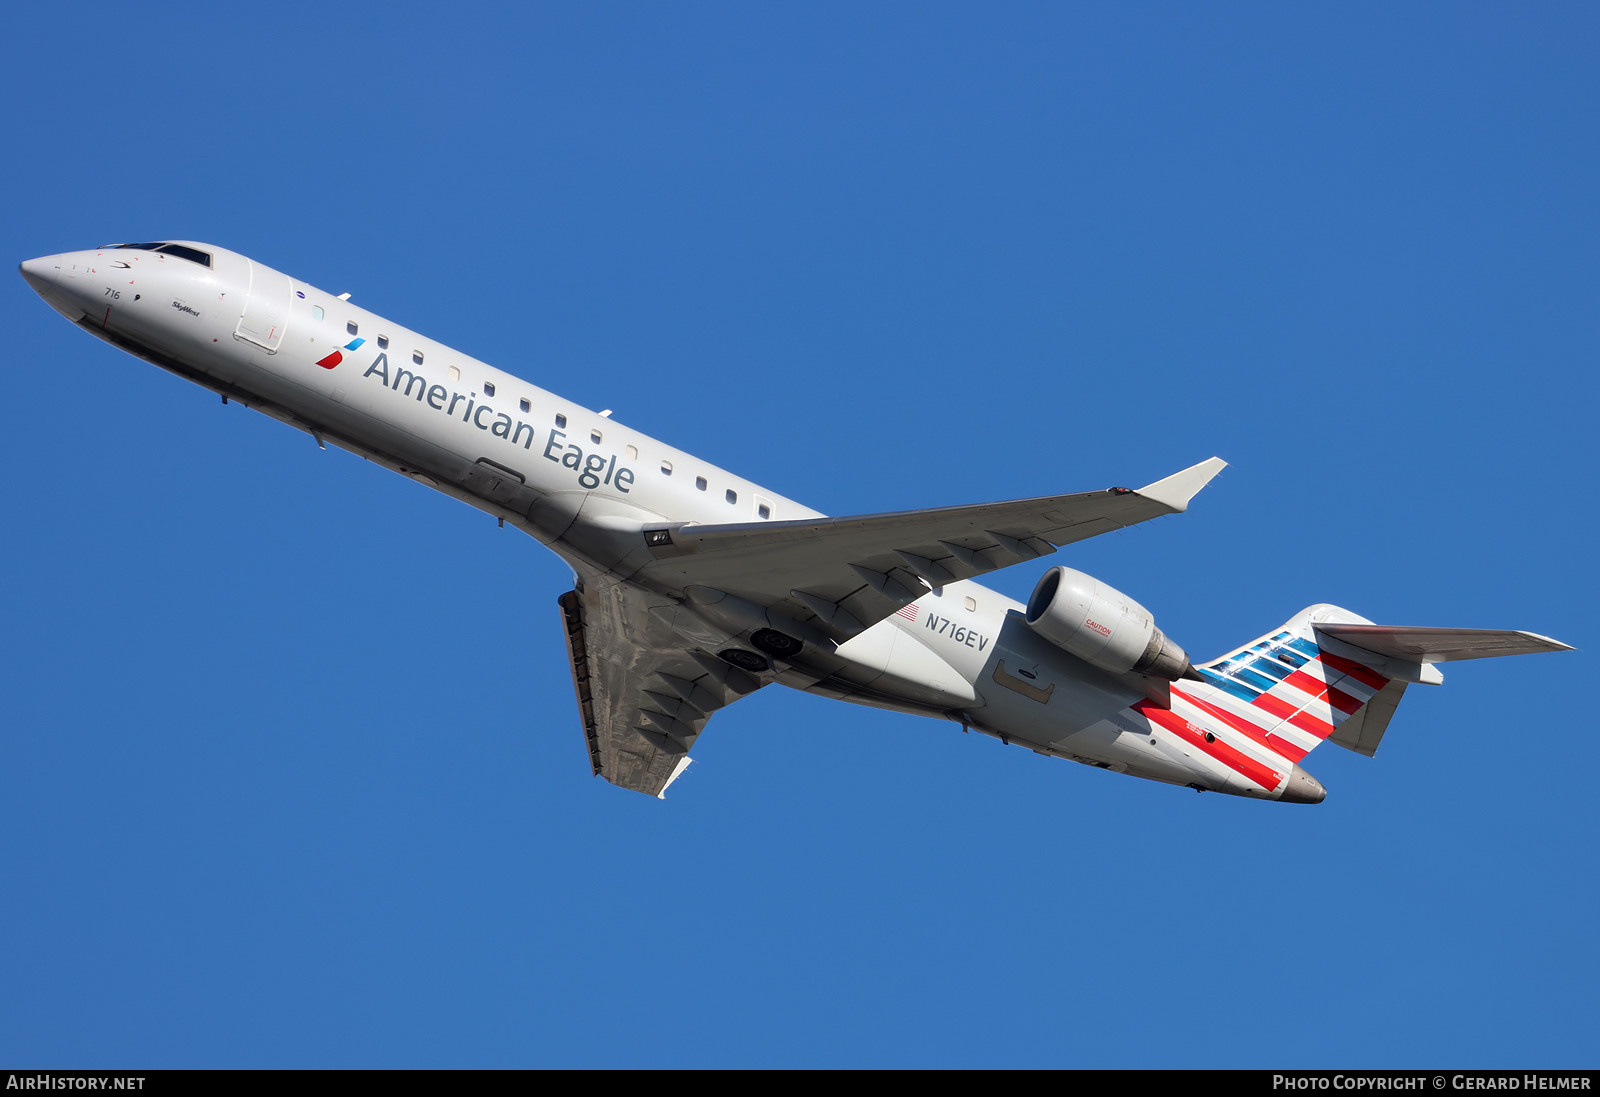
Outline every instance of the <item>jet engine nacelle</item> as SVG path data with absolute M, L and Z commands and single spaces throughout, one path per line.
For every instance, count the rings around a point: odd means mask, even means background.
M 1119 591 L 1075 569 L 1059 565 L 1043 575 L 1026 606 L 1026 623 L 1047 641 L 1097 667 L 1113 673 L 1136 672 L 1177 681 L 1189 670 L 1190 662 L 1183 649 L 1169 640 L 1155 624 L 1148 610 Z

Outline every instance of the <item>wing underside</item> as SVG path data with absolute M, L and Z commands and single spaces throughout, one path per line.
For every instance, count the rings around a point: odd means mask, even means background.
M 1225 464 L 1214 458 L 1136 491 L 1124 488 L 1005 502 L 877 515 L 721 525 L 666 524 L 641 530 L 650 560 L 626 578 L 590 571 L 560 601 L 582 723 L 593 771 L 622 787 L 659 796 L 686 767 L 691 747 L 712 714 L 804 660 L 814 681 L 845 666 L 832 649 L 937 587 L 1045 555 L 1060 546 L 1180 510 Z M 720 637 L 737 647 L 749 637 L 778 663 L 744 650 L 754 670 L 741 669 L 719 657 Z M 790 647 L 779 650 L 759 642 L 763 627 L 792 637 Z
M 582 724 L 593 772 L 621 787 L 659 797 L 688 764 L 688 753 L 713 712 L 764 685 L 763 680 L 727 664 L 710 652 L 695 648 L 650 610 L 669 607 L 668 600 L 627 585 L 602 580 L 590 580 L 559 597 Z

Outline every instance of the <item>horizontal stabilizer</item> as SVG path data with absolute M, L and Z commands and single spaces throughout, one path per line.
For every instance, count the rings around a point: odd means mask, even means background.
M 1570 645 L 1526 631 L 1435 628 L 1328 622 L 1315 625 L 1318 630 L 1357 647 L 1388 657 L 1419 663 L 1433 663 L 1492 657 L 1570 650 Z

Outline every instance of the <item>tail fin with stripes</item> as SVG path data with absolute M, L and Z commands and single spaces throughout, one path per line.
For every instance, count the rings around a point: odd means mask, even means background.
M 1528 632 L 1380 626 L 1336 606 L 1322 604 L 1307 608 L 1270 634 L 1194 670 L 1210 686 L 1213 702 L 1262 730 L 1268 744 L 1295 763 L 1326 740 L 1365 755 L 1373 756 L 1408 683 L 1439 684 L 1444 678 L 1433 664 L 1453 660 L 1569 649 L 1568 645 Z

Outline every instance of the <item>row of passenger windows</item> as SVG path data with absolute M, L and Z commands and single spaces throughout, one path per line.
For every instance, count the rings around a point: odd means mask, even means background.
M 758 516 L 763 520 L 772 518 L 772 509 L 770 504 L 758 498 L 756 508 Z M 709 485 L 707 478 L 702 475 L 695 478 L 695 485 L 696 489 L 703 492 L 708 491 Z M 730 488 L 725 490 L 725 501 L 730 504 L 738 504 L 738 492 L 734 489 Z M 673 466 L 670 460 L 663 460 L 660 466 L 662 474 L 670 477 L 673 473 Z M 634 447 L 628 447 L 631 456 L 634 451 Z
M 772 508 L 766 501 L 757 500 L 757 514 L 763 521 L 772 517 Z M 485 396 L 492 397 L 496 395 L 496 384 L 491 381 L 484 381 L 481 387 Z M 566 429 L 568 421 L 565 413 L 557 413 L 553 419 L 557 429 Z M 725 492 L 725 501 L 733 506 L 738 503 L 738 492 L 730 487 Z M 671 460 L 662 460 L 660 466 L 662 474 L 670 477 L 674 470 Z M 625 454 L 628 460 L 638 460 L 638 448 L 630 444 L 625 447 Z M 695 487 L 703 492 L 708 490 L 709 486 L 706 476 L 696 476 Z M 378 334 L 375 339 L 380 349 L 388 349 L 390 341 L 388 335 Z M 522 396 L 519 400 L 520 410 L 526 414 L 532 410 L 530 398 Z M 350 320 L 346 325 L 347 333 L 352 336 L 359 336 L 359 323 Z M 598 429 L 591 429 L 590 441 L 597 445 L 602 443 L 603 433 Z M 447 369 L 451 381 L 460 381 L 460 369 L 450 365 Z M 325 315 L 322 306 L 312 305 L 315 320 L 322 321 Z M 412 356 L 414 363 L 420 365 L 425 361 L 422 350 L 414 350 Z

